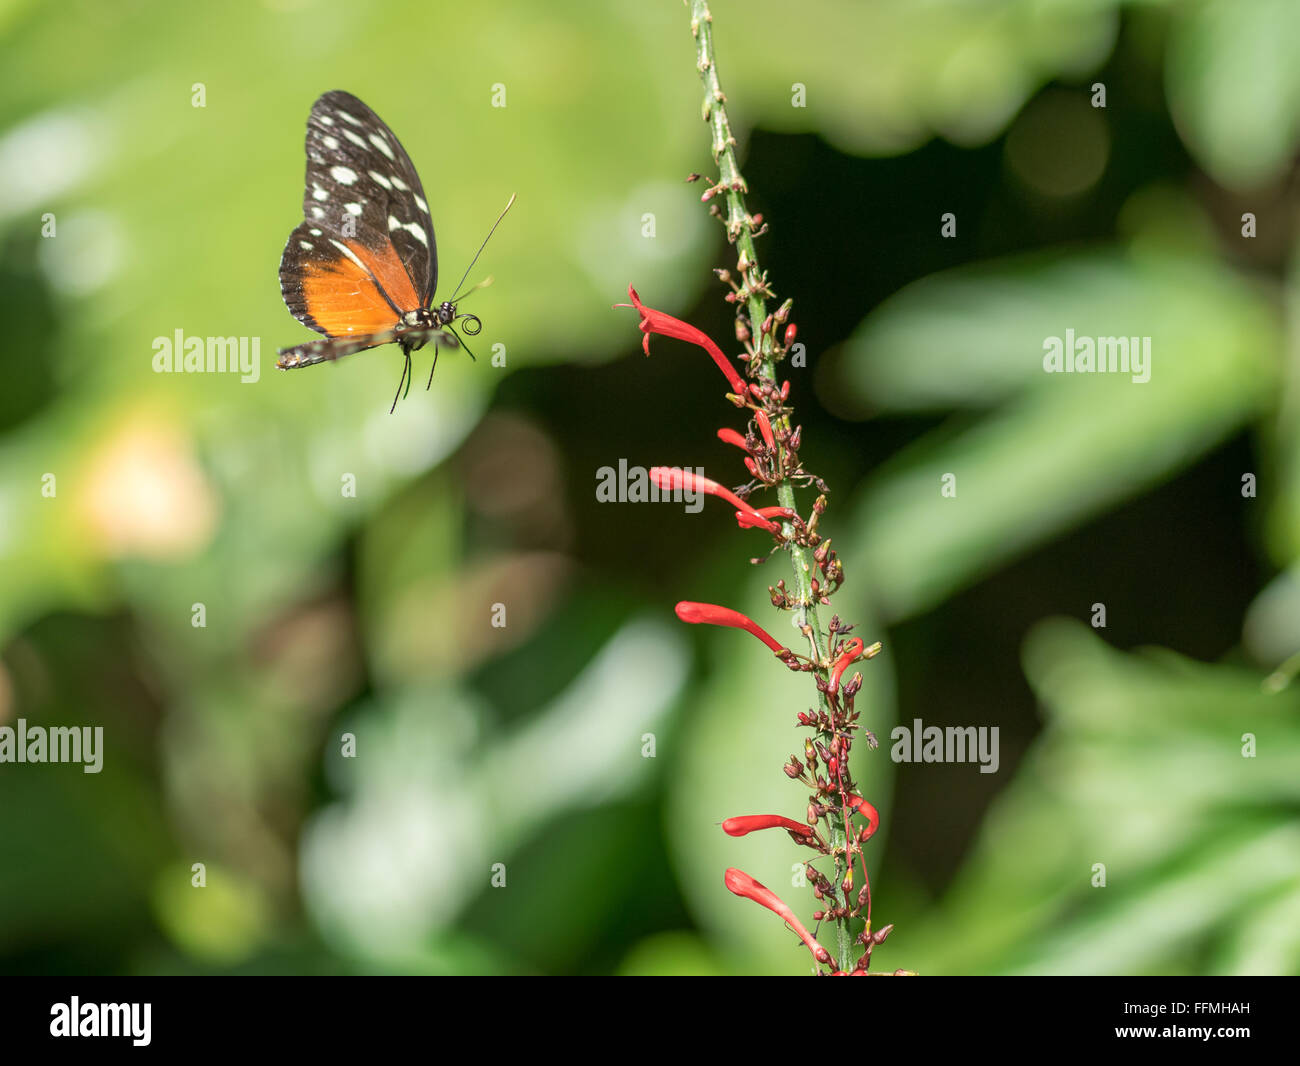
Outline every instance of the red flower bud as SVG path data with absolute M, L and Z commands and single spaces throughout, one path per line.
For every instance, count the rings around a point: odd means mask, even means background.
M 747 874 L 735 868 L 730 868 L 725 871 L 724 880 L 726 887 L 736 895 L 747 898 L 772 911 L 782 918 L 799 937 L 819 964 L 829 967 L 833 970 L 837 968 L 833 957 L 808 931 L 785 903 L 770 890 Z
M 765 412 L 760 410 L 755 413 L 755 420 L 766 445 L 769 450 L 775 450 L 775 442 L 769 418 Z
M 779 827 L 804 837 L 810 837 L 813 831 L 812 827 L 779 815 L 755 815 L 729 818 L 722 823 L 723 830 L 729 835 L 737 837 L 746 835 L 753 831 L 769 828 Z
M 787 650 L 760 626 L 742 613 L 721 606 L 687 601 L 677 603 L 675 610 L 677 615 L 682 621 L 693 624 L 709 624 L 744 629 L 759 639 L 775 653 L 779 654 Z
M 720 440 L 740 448 L 748 453 L 749 449 L 745 437 L 733 429 L 725 428 L 717 429 L 717 435 Z

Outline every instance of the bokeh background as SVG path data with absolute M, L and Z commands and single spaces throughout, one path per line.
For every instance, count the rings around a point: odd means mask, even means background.
M 744 634 L 677 625 L 676 599 L 726 602 L 777 628 L 764 589 L 784 564 L 748 567 L 762 535 L 737 532 L 725 508 L 597 503 L 601 465 L 692 464 L 730 484 L 745 477 L 714 428 L 739 424 L 715 370 L 695 349 L 661 340 L 644 359 L 625 287 L 729 340 L 731 319 L 711 270 L 730 254 L 686 174 L 711 168 L 687 13 L 680 2 L 352 3 L 300 0 L 207 4 L 0 1 L 0 724 L 103 725 L 105 770 L 0 764 L 0 969 L 23 973 L 802 973 L 809 960 L 775 917 L 723 890 L 723 868 L 741 865 L 808 914 L 811 891 L 788 886 L 798 853 L 784 836 L 724 837 L 716 823 L 731 814 L 802 811 L 806 792 L 780 772 L 809 692 Z M 882 739 L 896 721 L 1000 727 L 1001 767 L 893 765 L 884 745 L 855 766 L 885 823 L 870 847 L 877 921 L 898 925 L 874 964 L 935 973 L 1286 973 L 1300 970 L 1300 697 L 1288 682 L 1300 641 L 1296 165 L 1300 118 L 1300 8 L 1288 1 L 715 2 L 715 36 L 754 207 L 772 226 L 758 247 L 779 294 L 792 297 L 809 366 L 791 371 L 805 462 L 831 482 L 830 532 L 849 572 L 836 609 L 886 646 L 857 705 Z M 512 191 L 520 198 L 475 271 L 496 281 L 466 304 L 484 319 L 477 364 L 453 354 L 389 416 L 401 360 L 393 348 L 286 375 L 273 369 L 275 347 L 310 338 L 282 307 L 275 268 L 300 214 L 304 122 L 314 96 L 339 87 L 361 96 L 396 130 L 422 174 L 450 283 Z M 1042 342 L 1064 333 L 1152 336 L 1152 381 L 1043 374 Z M 154 374 L 152 341 L 184 334 L 260 338 L 262 377 Z

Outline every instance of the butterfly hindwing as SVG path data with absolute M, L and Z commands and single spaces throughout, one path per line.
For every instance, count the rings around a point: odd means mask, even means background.
M 406 327 L 396 326 L 370 334 L 346 337 L 328 337 L 322 340 L 308 342 L 280 350 L 277 365 L 279 369 L 296 369 L 327 361 L 333 361 L 364 350 L 397 341 L 405 350 L 415 350 L 432 340 L 436 347 L 453 348 L 459 344 L 454 335 L 436 327 Z

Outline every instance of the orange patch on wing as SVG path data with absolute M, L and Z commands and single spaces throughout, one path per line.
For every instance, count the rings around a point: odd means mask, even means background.
M 304 265 L 301 285 L 306 309 L 324 333 L 330 337 L 377 333 L 396 325 L 398 316 L 375 284 L 376 279 L 396 306 L 403 310 L 415 309 L 420 301 L 391 243 L 378 253 L 357 242 L 347 242 L 349 248 L 367 270 L 342 253 L 335 259 L 306 261 Z
M 377 251 L 357 242 L 348 241 L 347 246 L 371 272 L 387 292 L 390 298 L 403 312 L 417 309 L 421 300 L 393 245 L 388 241 Z

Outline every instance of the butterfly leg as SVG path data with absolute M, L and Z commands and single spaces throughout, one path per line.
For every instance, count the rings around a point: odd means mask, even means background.
M 396 404 L 402 395 L 403 384 L 407 383 L 408 393 L 409 391 L 409 379 L 411 368 L 411 358 L 410 353 L 406 346 L 401 345 L 404 357 L 404 362 L 402 374 L 390 410 L 390 414 L 394 413 Z
M 434 354 L 428 382 L 426 387 L 427 392 L 431 387 L 440 348 L 436 337 L 434 340 Z
M 476 358 L 473 353 L 468 347 L 458 332 L 456 332 L 454 328 L 448 327 L 450 331 L 456 339 L 458 346 L 462 347 L 470 356 L 472 361 L 476 361 Z

